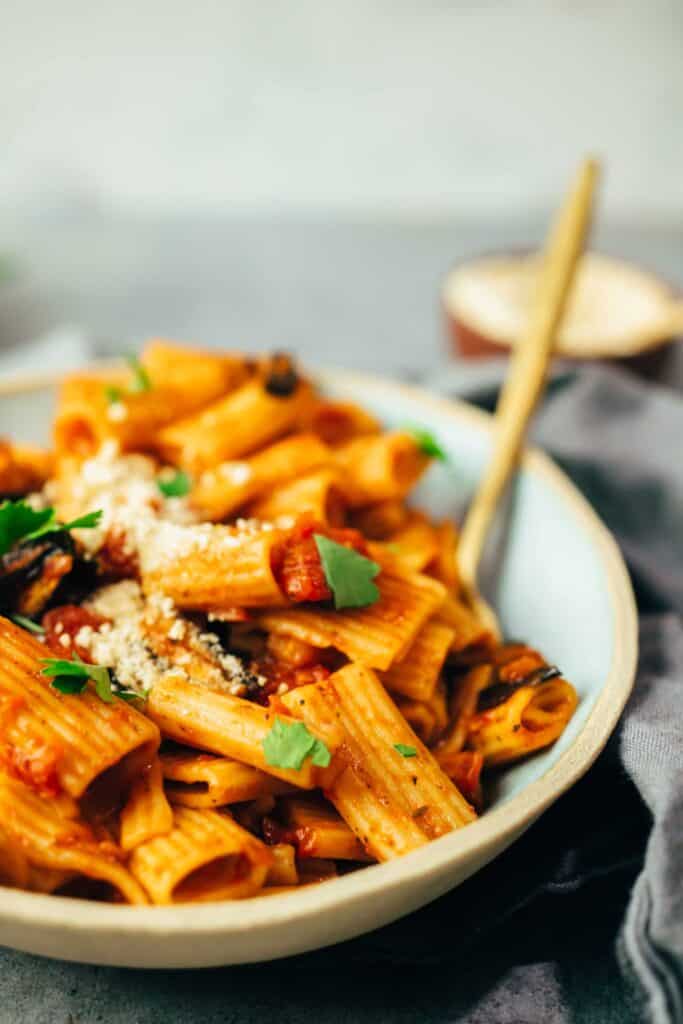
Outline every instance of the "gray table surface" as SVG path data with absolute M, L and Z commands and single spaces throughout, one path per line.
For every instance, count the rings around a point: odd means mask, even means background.
M 542 237 L 543 225 L 537 222 L 366 223 L 251 219 L 136 219 L 79 212 L 2 223 L 0 250 L 12 254 L 25 279 L 4 318 L 0 292 L 0 336 L 20 340 L 56 322 L 71 321 L 89 329 L 104 350 L 116 350 L 154 335 L 253 349 L 286 348 L 296 350 L 305 359 L 387 373 L 418 373 L 438 367 L 447 356 L 438 293 L 446 270 L 457 261 L 482 252 L 535 244 Z M 671 227 L 612 226 L 595 232 L 595 246 L 652 268 L 683 288 L 683 225 Z
M 534 243 L 541 235 L 541 224 L 388 224 L 239 220 L 140 220 L 82 211 L 5 223 L 0 248 L 14 254 L 26 282 L 13 290 L 11 302 L 0 302 L 0 342 L 24 339 L 35 331 L 67 320 L 91 330 L 102 351 L 116 351 L 153 334 L 245 348 L 287 347 L 316 362 L 351 366 L 394 374 L 434 373 L 447 359 L 437 293 L 445 270 L 461 258 L 495 248 Z M 188 1022 L 259 1021 L 274 1016 L 284 1023 L 305 1018 L 356 1022 L 375 1020 L 466 1020 L 478 1024 L 499 1016 L 494 980 L 510 970 L 505 945 L 491 952 L 484 973 L 474 968 L 456 978 L 420 977 L 420 998 L 416 998 L 417 977 L 396 979 L 394 971 L 364 968 L 341 989 L 329 969 L 293 975 L 285 968 L 239 968 L 193 975 L 176 972 L 133 972 L 51 962 L 7 950 L 0 952 L 0 1023 L 60 1024 Z M 612 253 L 632 258 L 683 285 L 683 229 L 660 227 L 613 227 L 597 233 L 597 245 Z M 609 996 L 617 973 L 614 961 L 584 957 L 580 941 L 568 947 L 565 971 L 576 974 L 578 998 L 570 1019 L 592 1022 L 627 1020 L 620 998 Z M 510 1007 L 510 1020 L 540 1021 L 553 1012 L 558 995 L 550 989 L 527 1017 L 523 991 L 517 1007 Z

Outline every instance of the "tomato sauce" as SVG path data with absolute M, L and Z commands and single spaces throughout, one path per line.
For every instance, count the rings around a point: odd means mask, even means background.
M 261 832 L 264 842 L 268 845 L 273 845 L 284 843 L 294 846 L 298 858 L 314 857 L 315 853 L 315 832 L 307 826 L 289 827 L 281 824 L 269 816 L 264 816 L 261 823 Z
M 19 779 L 42 797 L 49 798 L 58 796 L 61 792 L 61 785 L 58 774 L 58 767 L 62 754 L 61 749 L 37 738 L 28 737 L 21 747 L 9 744 L 3 749 L 0 759 L 10 774 Z
M 367 553 L 365 540 L 359 530 L 335 528 L 319 525 L 311 516 L 302 516 L 287 538 L 274 549 L 272 567 L 277 582 L 289 600 L 296 603 L 330 601 L 333 595 L 328 585 L 313 534 L 320 534 L 363 555 Z
M 81 629 L 86 625 L 96 630 L 107 620 L 78 605 L 65 605 L 54 608 L 42 616 L 42 625 L 45 630 L 45 644 L 58 657 L 71 661 L 75 655 L 87 663 L 92 663 L 92 656 L 87 648 L 76 643 L 76 638 Z

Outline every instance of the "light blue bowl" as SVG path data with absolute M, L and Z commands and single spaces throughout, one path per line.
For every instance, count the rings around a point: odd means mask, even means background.
M 406 914 L 458 884 L 501 852 L 591 766 L 613 729 L 634 683 L 637 649 L 637 619 L 631 585 L 621 556 L 609 532 L 562 472 L 543 453 L 526 453 L 512 495 L 504 544 L 499 548 L 487 595 L 497 608 L 506 636 L 527 640 L 541 649 L 575 685 L 581 699 L 576 714 L 559 741 L 550 749 L 500 774 L 492 806 L 476 822 L 405 857 L 350 874 L 332 882 L 265 899 L 163 908 L 119 907 L 0 889 L 0 943 L 46 955 L 118 966 L 195 967 L 271 959 L 309 950 L 357 935 Z M 477 410 L 386 381 L 335 370 L 319 374 L 320 383 L 329 394 L 354 400 L 369 408 L 388 425 L 420 424 L 434 433 L 449 454 L 449 465 L 433 465 L 415 500 L 442 517 L 460 511 L 475 486 L 491 450 L 491 418 Z M 18 378 L 0 384 L 0 434 L 31 441 L 47 441 L 54 402 L 55 379 Z

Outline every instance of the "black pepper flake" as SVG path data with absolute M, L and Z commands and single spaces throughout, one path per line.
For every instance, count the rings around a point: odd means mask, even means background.
M 264 385 L 266 391 L 276 397 L 290 397 L 299 385 L 299 377 L 292 359 L 287 353 L 273 353 L 267 368 Z

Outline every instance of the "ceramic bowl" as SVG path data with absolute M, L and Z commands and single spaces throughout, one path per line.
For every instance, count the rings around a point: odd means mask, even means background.
M 400 859 L 292 893 L 244 901 L 143 908 L 120 906 L 0 889 L 0 944 L 62 959 L 120 966 L 186 968 L 269 960 L 318 948 L 367 932 L 421 907 L 456 886 L 502 852 L 590 767 L 612 732 L 633 684 L 637 649 L 637 618 L 629 578 L 615 541 L 584 499 L 551 460 L 539 451 L 526 452 L 511 498 L 505 544 L 499 551 L 492 597 L 508 637 L 526 639 L 538 647 L 573 681 L 581 698 L 577 712 L 559 741 L 550 749 L 502 773 L 491 805 L 478 821 Z M 417 498 L 438 515 L 452 514 L 472 491 L 491 451 L 491 418 L 475 409 L 387 381 L 334 370 L 318 375 L 325 391 L 361 402 L 390 426 L 416 422 L 435 433 L 451 462 L 432 466 Z M 44 442 L 48 437 L 56 380 L 19 378 L 0 384 L 0 435 Z

